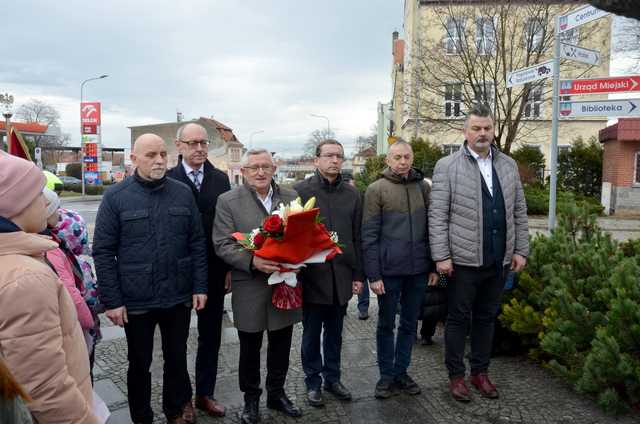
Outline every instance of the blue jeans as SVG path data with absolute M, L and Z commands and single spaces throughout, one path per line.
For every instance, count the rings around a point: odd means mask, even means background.
M 426 287 L 427 274 L 420 274 L 416 275 L 392 277 L 383 277 L 385 294 L 378 296 L 379 313 L 376 337 L 377 341 L 378 363 L 382 381 L 390 381 L 406 373 L 410 363 L 412 350 L 415 338 L 419 310 L 422 304 Z M 400 321 L 396 338 L 394 334 L 398 302 L 401 306 Z
M 301 358 L 303 369 L 305 373 L 305 382 L 308 390 L 316 390 L 320 388 L 324 377 L 325 385 L 336 383 L 340 381 L 340 366 L 343 324 L 346 306 L 303 303 L 303 331 L 301 349 Z M 322 339 L 322 354 L 321 351 L 321 337 Z
M 363 287 L 361 292 L 357 295 L 358 301 L 357 308 L 358 306 L 358 311 L 364 313 L 368 312 L 370 302 L 370 298 L 369 283 L 366 279 L 363 282 Z

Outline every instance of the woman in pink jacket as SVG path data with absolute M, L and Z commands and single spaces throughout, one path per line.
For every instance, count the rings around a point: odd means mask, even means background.
M 0 151 L 0 350 L 8 367 L 18 383 L 23 387 L 31 399 L 26 405 L 37 423 L 93 424 L 99 422 L 92 410 L 93 399 L 87 350 L 74 306 L 69 294 L 44 258 L 45 252 L 56 248 L 56 244 L 48 238 L 37 234 L 46 228 L 46 212 L 44 198 L 41 193 L 45 183 L 44 175 L 34 164 Z

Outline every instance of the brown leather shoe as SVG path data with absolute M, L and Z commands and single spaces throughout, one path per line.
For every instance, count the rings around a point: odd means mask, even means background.
M 196 416 L 192 401 L 188 401 L 185 405 L 183 409 L 182 415 L 181 417 L 186 424 L 192 424 L 196 423 Z
M 204 411 L 209 415 L 215 417 L 225 417 L 225 410 L 224 406 L 215 400 L 211 399 L 207 396 L 196 396 L 195 400 L 195 404 L 197 408 Z
M 460 377 L 451 379 L 449 384 L 450 392 L 452 396 L 456 401 L 465 402 L 470 402 L 471 398 L 468 388 L 465 382 L 464 377 Z
M 487 373 L 479 373 L 471 376 L 470 381 L 472 385 L 476 387 L 483 397 L 488 398 L 495 399 L 499 397 L 496 387 L 489 379 Z

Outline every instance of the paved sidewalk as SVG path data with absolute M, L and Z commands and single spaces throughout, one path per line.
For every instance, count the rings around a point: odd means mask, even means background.
M 355 396 L 353 402 L 342 403 L 325 394 L 327 405 L 317 410 L 305 403 L 304 377 L 300 362 L 301 325 L 295 326 L 286 391 L 303 411 L 305 416 L 293 420 L 266 408 L 263 394 L 261 409 L 262 423 L 404 423 L 464 423 L 493 424 L 522 423 L 538 424 L 545 423 L 579 424 L 590 423 L 640 423 L 640 416 L 625 416 L 615 419 L 602 413 L 592 401 L 573 392 L 569 387 L 546 370 L 523 357 L 501 357 L 493 359 L 492 376 L 500 391 L 501 399 L 494 401 L 483 399 L 474 393 L 473 401 L 466 405 L 453 401 L 448 394 L 446 373 L 443 361 L 443 340 L 441 335 L 435 337 L 435 346 L 415 346 L 410 373 L 422 388 L 422 394 L 417 396 L 400 395 L 384 401 L 374 399 L 373 391 L 377 378 L 375 331 L 377 307 L 374 295 L 370 309 L 371 317 L 368 321 L 359 321 L 356 316 L 355 300 L 351 302 L 345 323 L 342 361 L 343 381 Z M 130 423 L 126 395 L 127 348 L 122 329 L 115 327 L 105 327 L 105 340 L 97 347 L 96 364 L 96 389 L 108 405 L 113 414 L 108 424 Z M 227 407 L 227 416 L 222 419 L 199 415 L 198 423 L 238 423 L 243 403 L 238 386 L 238 367 L 239 345 L 237 334 L 231 323 L 231 315 L 227 314 L 224 321 L 223 344 L 221 349 L 216 397 Z M 165 423 L 161 408 L 162 366 L 159 335 L 157 333 L 152 370 L 152 403 L 157 423 Z M 188 349 L 188 362 L 192 383 L 197 342 L 194 313 Z M 265 355 L 263 351 L 263 371 Z

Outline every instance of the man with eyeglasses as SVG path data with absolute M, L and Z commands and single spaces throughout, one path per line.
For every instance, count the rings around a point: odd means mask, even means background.
M 241 417 L 241 422 L 251 424 L 259 422 L 259 402 L 262 391 L 260 387 L 260 351 L 265 329 L 268 337 L 266 387 L 268 408 L 278 410 L 291 417 L 298 417 L 303 414 L 286 395 L 284 388 L 289 362 L 293 325 L 301 320 L 301 310 L 277 310 L 272 303 L 272 288 L 267 281 L 270 274 L 279 270 L 279 263 L 263 259 L 242 248 L 232 235 L 236 232 L 247 233 L 260 226 L 263 220 L 283 203 L 287 204 L 297 197 L 297 192 L 277 186 L 272 179 L 276 169 L 271 153 L 264 149 L 251 149 L 244 154 L 241 161 L 242 173 L 245 183 L 220 196 L 217 204 L 213 235 L 213 241 L 216 253 L 232 267 L 232 303 L 234 324 L 237 329 L 240 343 L 239 364 L 239 388 L 244 394 L 245 405 Z
M 219 195 L 231 189 L 227 174 L 216 168 L 207 160 L 208 155 L 209 137 L 205 128 L 197 123 L 186 123 L 178 129 L 175 142 L 179 155 L 178 165 L 166 173 L 169 177 L 185 183 L 190 187 L 200 212 L 207 245 L 208 273 L 208 301 L 204 309 L 198 311 L 198 346 L 195 365 L 196 385 L 195 406 L 211 416 L 220 417 L 225 416 L 225 407 L 215 400 L 214 395 L 217 373 L 224 303 L 224 297 L 229 287 L 230 281 L 229 266 L 215 254 L 212 241 L 212 232 L 216 205 Z
M 304 202 L 315 196 L 323 222 L 329 231 L 337 232 L 343 252 L 327 263 L 310 265 L 302 271 L 300 277 L 303 289 L 303 330 L 301 356 L 307 391 L 307 401 L 311 406 L 320 407 L 324 405 L 322 394 L 323 379 L 325 390 L 341 401 L 351 401 L 352 395 L 341 381 L 340 363 L 344 315 L 350 298 L 361 291 L 363 278 L 360 253 L 360 230 L 362 209 L 361 198 L 357 189 L 343 180 L 341 169 L 344 159 L 343 146 L 336 140 L 328 139 L 317 144 L 315 161 L 316 171 L 314 175 L 294 186 Z

